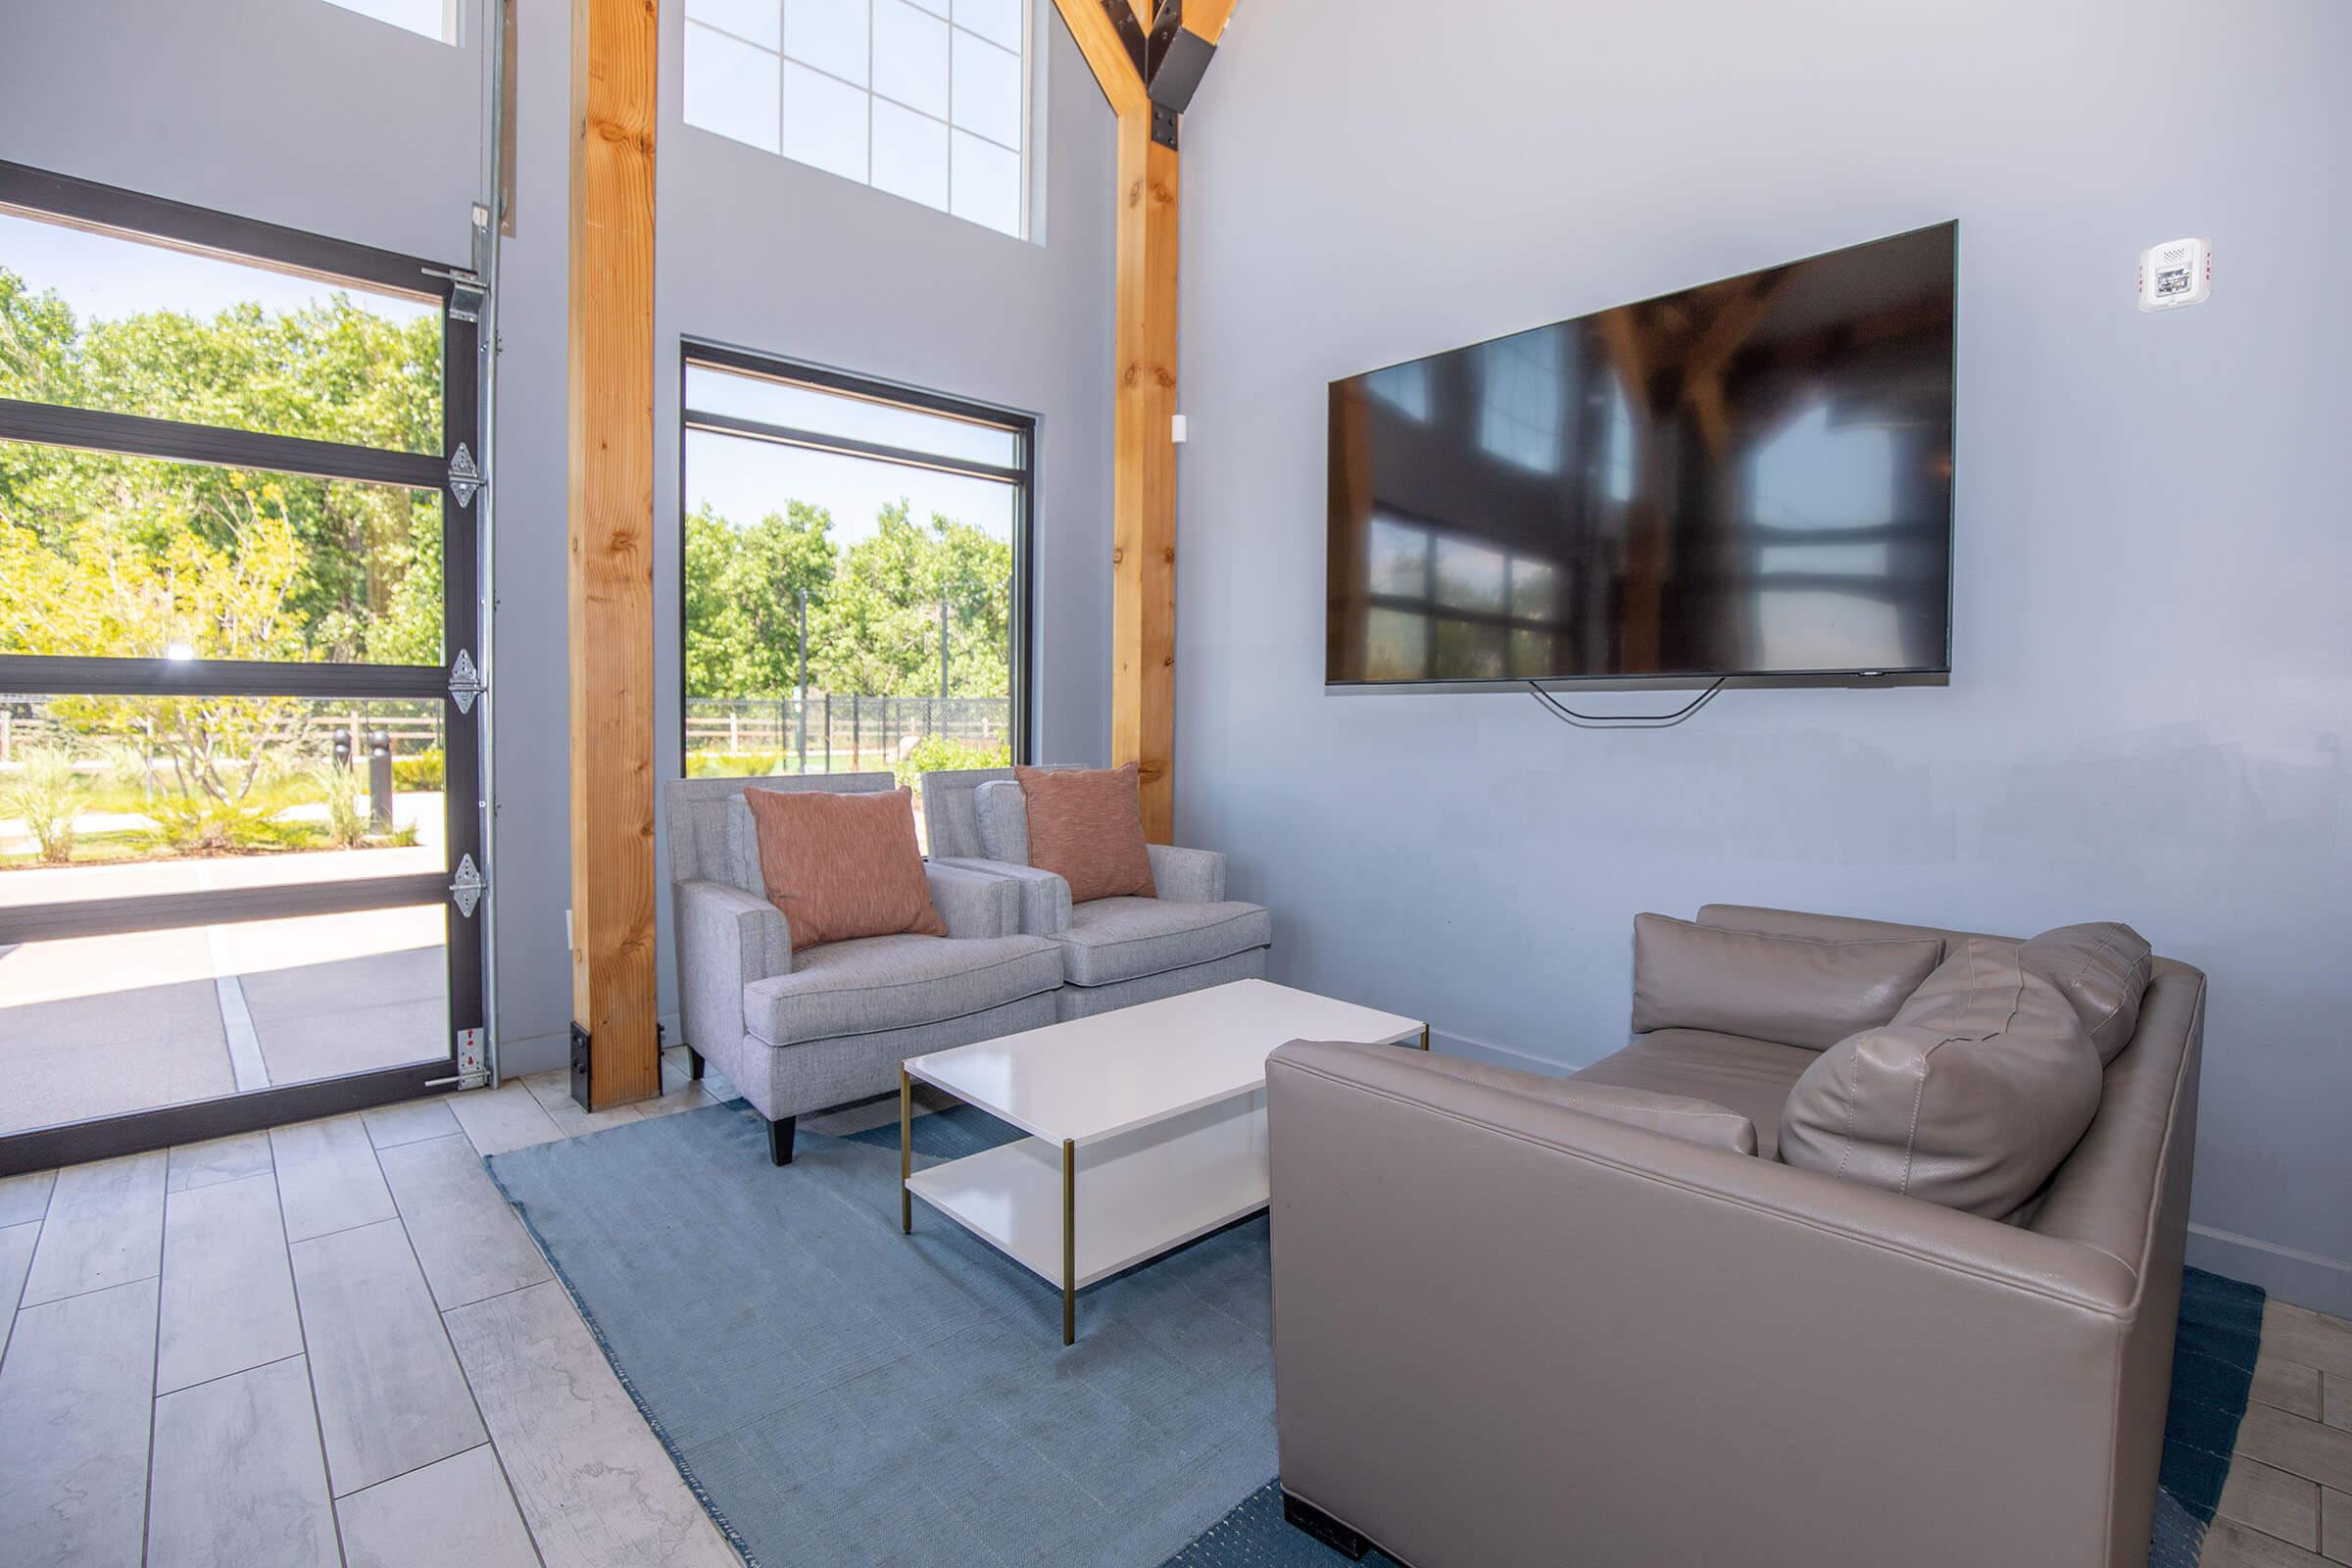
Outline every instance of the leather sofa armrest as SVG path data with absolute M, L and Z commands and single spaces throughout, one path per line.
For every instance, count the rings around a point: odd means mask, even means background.
M 2097 1250 L 1878 1190 L 1669 1137 L 1359 1049 L 1295 1042 L 1274 1052 L 1267 1068 L 1279 1463 L 1286 1490 L 1409 1561 L 1536 1562 L 1566 1541 L 1595 1561 L 1722 1561 L 1757 1519 L 1803 1522 L 1770 1553 L 1772 1561 L 1883 1561 L 1890 1542 L 1913 1568 L 2007 1561 L 2121 1563 L 2132 1548 L 2114 1491 L 2126 1341 L 2140 1300 L 2133 1271 Z M 1691 1477 L 1704 1477 L 1705 1507 L 1691 1507 Z
M 952 939 L 999 938 L 1017 934 L 1019 923 L 1019 889 L 1013 880 L 940 861 L 929 861 L 924 865 L 929 894 Z
M 981 874 L 1010 882 L 1017 888 L 1018 934 L 1051 937 L 1067 930 L 1070 920 L 1071 899 L 1067 882 L 1056 874 L 1024 864 L 973 858 L 943 858 L 928 863 Z
M 1157 897 L 1163 901 L 1194 904 L 1223 902 L 1225 898 L 1227 858 L 1223 853 L 1156 844 L 1146 845 Z

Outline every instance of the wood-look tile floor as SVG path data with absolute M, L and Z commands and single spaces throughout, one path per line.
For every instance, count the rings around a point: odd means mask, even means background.
M 538 1250 L 484 1173 L 478 1156 L 708 1104 L 731 1092 L 722 1083 L 691 1084 L 673 1051 L 660 1102 L 589 1117 L 570 1102 L 562 1074 L 155 1152 L 0 1180 L 0 1564 L 394 1568 L 739 1564 L 618 1383 Z
M 477 1157 L 714 1102 L 731 1092 L 719 1081 L 691 1085 L 673 1050 L 659 1102 L 588 1116 L 570 1102 L 562 1074 L 539 1074 L 486 1090 L 0 1182 L 0 1564 L 154 1565 L 547 1568 L 726 1567 L 739 1561 L 689 1493 Z M 2202 1568 L 2318 1568 L 2352 1564 L 2352 1323 L 2272 1302 L 2251 1402 Z M 895 1101 L 813 1122 L 815 1131 L 848 1132 L 896 1115 Z
M 2230 1476 L 2199 1568 L 2325 1568 L 2328 1564 L 2352 1564 L 2352 1323 L 2273 1300 L 2265 1306 L 2262 1347 L 2247 1411 L 2238 1431 Z

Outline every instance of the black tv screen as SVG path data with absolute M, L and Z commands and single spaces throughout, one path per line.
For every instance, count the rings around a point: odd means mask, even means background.
M 1948 670 L 1952 514 L 1956 224 L 1945 223 L 1349 377 L 1330 384 L 1327 681 L 1334 685 L 1926 672 Z

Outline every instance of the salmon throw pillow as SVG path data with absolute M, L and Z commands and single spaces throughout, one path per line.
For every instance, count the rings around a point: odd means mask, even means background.
M 1073 904 L 1116 896 L 1157 897 L 1141 821 L 1138 766 L 1132 762 L 1115 769 L 1046 769 L 1023 766 L 1014 768 L 1027 817 L 1030 865 L 1057 874 L 1068 883 Z
M 947 930 L 933 904 L 915 835 L 910 790 L 848 794 L 753 789 L 745 791 L 756 830 L 760 870 L 767 897 L 787 917 L 793 951 L 856 938 L 907 933 L 946 937 Z

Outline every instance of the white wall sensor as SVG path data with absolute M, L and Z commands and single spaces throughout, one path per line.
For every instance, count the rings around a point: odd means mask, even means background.
M 1177 444 L 1186 443 L 1188 436 L 1188 423 L 1186 416 L 1179 414 L 1171 415 L 1171 442 Z
M 2163 311 L 2205 302 L 2211 295 L 2211 247 L 2205 239 L 2184 238 L 2152 246 L 2141 254 L 2139 267 L 2138 305 L 2143 312 Z

